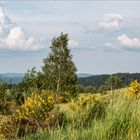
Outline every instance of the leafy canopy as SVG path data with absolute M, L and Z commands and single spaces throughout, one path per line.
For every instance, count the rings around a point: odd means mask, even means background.
M 68 47 L 68 43 L 69 39 L 68 38 L 68 34 L 66 34 L 60 33 L 62 34 L 58 37 L 53 39 L 50 47 L 51 51 L 48 57 L 44 59 L 44 66 L 42 67 L 43 73 L 46 79 L 46 81 L 48 88 L 52 90 L 56 93 L 63 94 L 67 92 L 75 95 L 77 87 L 77 83 L 76 68 L 72 60 L 72 55 L 70 54 L 70 50 Z

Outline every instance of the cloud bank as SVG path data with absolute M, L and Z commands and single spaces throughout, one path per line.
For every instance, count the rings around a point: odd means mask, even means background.
M 107 29 L 119 29 L 120 27 L 120 25 L 123 20 L 124 19 L 122 15 L 115 13 L 107 13 L 109 14 L 105 14 L 103 18 L 99 23 L 99 27 L 101 27 Z
M 12 50 L 30 51 L 36 51 L 40 50 L 44 48 L 42 44 L 33 37 L 32 36 L 28 36 L 22 28 L 22 27 L 19 26 L 12 22 L 12 21 L 6 14 L 3 8 L 1 6 L 0 8 L 0 47 L 1 49 Z
M 125 34 L 122 35 L 118 37 L 118 42 L 119 40 L 120 44 L 126 47 L 133 48 L 140 48 L 140 39 L 136 38 L 131 38 L 129 37 Z

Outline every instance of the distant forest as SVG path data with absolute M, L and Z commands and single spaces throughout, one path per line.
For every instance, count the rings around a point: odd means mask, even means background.
M 94 86 L 98 89 L 101 85 L 106 85 L 106 82 L 107 80 L 111 75 L 107 74 L 102 74 L 104 75 L 96 75 L 88 77 L 82 78 L 78 78 L 78 81 L 80 85 L 85 86 Z M 124 87 L 129 85 L 132 80 L 136 80 L 137 79 L 140 83 L 140 73 L 132 73 L 134 74 L 126 73 L 118 73 L 114 74 L 111 74 L 114 76 L 118 76 L 121 80 L 121 87 Z
M 82 86 L 92 86 L 96 87 L 97 90 L 100 86 L 105 85 L 106 85 L 106 82 L 111 75 L 107 74 L 102 74 L 104 75 L 96 75 L 87 77 L 79 78 L 78 79 L 78 83 Z M 137 79 L 140 83 L 140 73 L 132 73 L 134 74 L 128 73 L 118 73 L 116 74 L 111 74 L 114 76 L 118 76 L 121 80 L 121 87 L 125 87 L 125 86 L 129 85 L 129 83 L 133 80 Z M 4 81 L 9 84 L 17 84 L 21 82 L 23 78 L 23 76 L 15 76 L 11 77 L 5 76 L 0 75 L 0 80 Z

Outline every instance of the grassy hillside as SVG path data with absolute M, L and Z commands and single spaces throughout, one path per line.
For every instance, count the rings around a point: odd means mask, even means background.
M 45 139 L 52 140 L 104 140 L 139 140 L 140 138 L 140 99 L 137 95 L 136 99 L 135 97 L 130 98 L 128 95 L 128 89 L 124 89 L 112 91 L 109 91 L 107 95 L 103 95 L 105 96 L 101 99 L 101 103 L 97 105 L 104 105 L 103 109 L 99 107 L 100 106 L 95 106 L 99 109 L 102 109 L 102 110 L 97 118 L 97 116 L 92 116 L 92 120 L 89 119 L 84 122 L 83 115 L 87 115 L 83 113 L 87 113 L 88 116 L 88 106 L 84 107 L 83 106 L 84 110 L 80 108 L 79 112 L 79 114 L 74 115 L 79 111 L 75 111 L 70 107 L 71 103 L 64 104 L 60 104 L 61 111 L 65 112 L 67 116 L 67 119 L 73 118 L 73 121 L 69 123 L 67 121 L 67 125 L 58 129 L 54 129 L 50 131 L 46 131 L 42 133 L 33 134 L 33 135 L 23 138 L 23 140 L 47 140 Z M 83 97 L 87 98 L 87 95 L 79 95 L 79 100 L 82 96 Z M 100 98 L 101 94 L 97 94 L 95 98 Z M 78 110 L 79 108 L 77 108 L 75 103 L 75 108 Z M 96 110 L 97 113 L 100 110 Z M 104 102 L 106 104 L 101 104 Z M 80 107 L 80 104 L 77 105 Z M 93 110 L 96 108 L 92 108 Z
M 95 93 L 97 94 L 89 93 L 80 93 L 74 97 L 68 98 L 69 94 L 67 94 L 64 96 L 60 95 L 56 95 L 53 91 L 44 89 L 39 91 L 37 90 L 32 90 L 29 96 L 26 96 L 24 102 L 16 102 L 13 95 L 10 91 L 1 86 L 0 119 L 0 139 L 5 140 L 13 140 L 17 139 L 26 140 L 83 140 L 87 139 L 92 140 L 140 140 L 140 83 L 136 80 L 131 82 L 129 86 L 126 88 L 108 91 L 104 93 Z M 5 96 L 1 93 L 6 93 Z

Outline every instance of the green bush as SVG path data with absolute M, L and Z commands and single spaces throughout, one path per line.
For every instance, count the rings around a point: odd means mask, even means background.
M 45 130 L 50 130 L 55 128 L 59 128 L 63 125 L 65 124 L 66 118 L 65 114 L 62 111 L 61 113 L 59 107 L 57 107 L 58 102 L 60 101 L 61 97 L 57 96 L 58 97 L 51 96 L 49 92 L 47 97 L 43 98 L 44 97 L 43 93 L 42 95 L 34 92 L 25 100 L 24 104 L 21 105 L 16 111 L 14 115 L 13 116 L 13 120 L 17 129 L 17 136 L 20 137 L 25 136 L 23 135 L 31 134 L 37 132 L 42 132 Z M 55 100 L 56 98 L 56 102 Z
M 46 129 L 51 130 L 51 129 L 55 129 L 63 127 L 65 127 L 65 126 L 67 122 L 67 118 L 65 113 L 60 111 L 59 105 L 58 107 L 57 105 L 54 109 L 49 112 L 49 116 L 48 117 L 44 122 Z
M 100 119 L 104 117 L 105 115 L 105 110 L 106 104 L 105 106 L 104 96 L 93 94 L 82 94 L 84 95 L 80 95 L 80 97 L 76 100 L 71 102 L 69 106 L 70 106 L 70 107 L 73 112 L 73 114 L 72 119 L 79 122 L 80 126 L 81 124 L 86 125 L 84 124 L 90 123 L 91 125 L 91 122 L 95 119 Z

